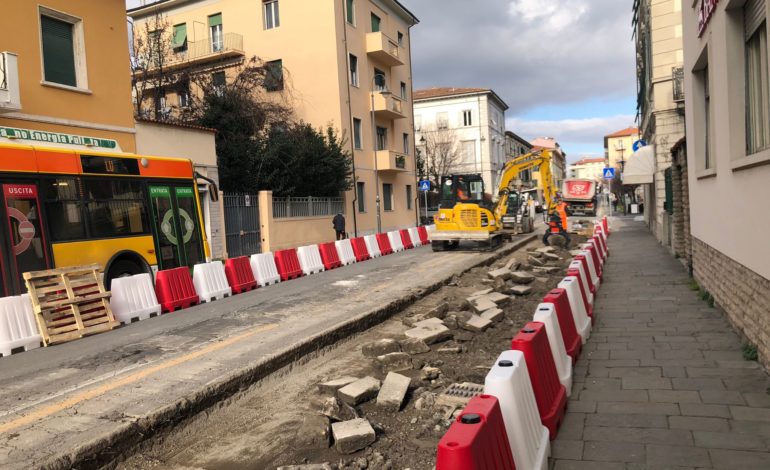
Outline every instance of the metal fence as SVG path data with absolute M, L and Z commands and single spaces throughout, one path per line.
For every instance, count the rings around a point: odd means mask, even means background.
M 259 213 L 258 194 L 225 193 L 223 198 L 225 217 L 226 244 L 229 257 L 248 256 L 261 252 L 260 220 Z
M 273 218 L 311 217 L 332 216 L 338 213 L 344 212 L 344 198 L 290 197 L 285 198 L 273 198 Z

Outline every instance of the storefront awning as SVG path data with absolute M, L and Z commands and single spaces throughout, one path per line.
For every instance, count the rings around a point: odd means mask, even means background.
M 653 184 L 654 164 L 654 151 L 652 146 L 645 146 L 634 152 L 625 165 L 622 177 L 622 181 L 624 185 L 649 184 Z

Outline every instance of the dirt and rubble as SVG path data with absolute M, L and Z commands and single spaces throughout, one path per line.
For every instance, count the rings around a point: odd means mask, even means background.
M 469 398 L 480 391 L 490 366 L 502 350 L 509 349 L 512 337 L 530 319 L 542 297 L 562 279 L 572 254 L 564 249 L 543 249 L 539 242 L 534 242 L 487 267 L 474 268 L 389 320 L 282 375 L 262 382 L 218 407 L 192 420 L 188 425 L 150 443 L 118 466 L 123 468 L 290 469 L 372 469 L 433 469 L 438 441 Z M 573 235 L 572 246 L 582 242 L 585 237 Z

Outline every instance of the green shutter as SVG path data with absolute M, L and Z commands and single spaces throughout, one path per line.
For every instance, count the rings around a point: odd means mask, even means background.
M 44 81 L 58 83 L 75 87 L 77 83 L 75 68 L 73 37 L 73 25 L 69 23 L 45 16 L 41 16 L 41 26 L 44 68 Z
M 347 0 L 347 11 L 346 9 L 347 17 L 347 22 L 351 24 L 354 24 L 354 8 L 353 6 L 354 0 Z
M 186 23 L 182 23 L 184 24 L 174 25 L 174 26 L 172 47 L 176 49 L 184 46 L 187 40 L 187 36 Z
M 372 32 L 379 32 L 380 30 L 380 25 L 381 19 L 376 15 L 372 13 L 371 16 L 371 20 Z
M 665 193 L 664 210 L 670 214 L 673 214 L 674 207 L 673 204 L 673 189 L 672 172 L 672 168 L 670 167 L 664 171 L 665 189 Z
M 219 13 L 218 14 L 212 15 L 208 17 L 208 23 L 209 27 L 217 26 L 218 25 L 222 25 L 222 15 L 223 14 Z

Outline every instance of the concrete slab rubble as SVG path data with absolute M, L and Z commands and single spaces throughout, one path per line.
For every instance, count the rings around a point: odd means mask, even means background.
M 358 405 L 358 404 L 369 400 L 375 397 L 380 388 L 380 381 L 374 377 L 367 376 L 340 389 L 337 392 L 338 397 L 345 403 L 352 406 Z
M 361 418 L 357 419 L 332 424 L 332 433 L 334 440 L 335 449 L 340 453 L 345 454 L 350 454 L 363 449 L 375 442 L 376 438 L 375 432 L 368 420 Z
M 377 397 L 376 405 L 395 412 L 399 411 L 408 390 L 411 380 L 410 378 L 390 371 L 387 375 Z

